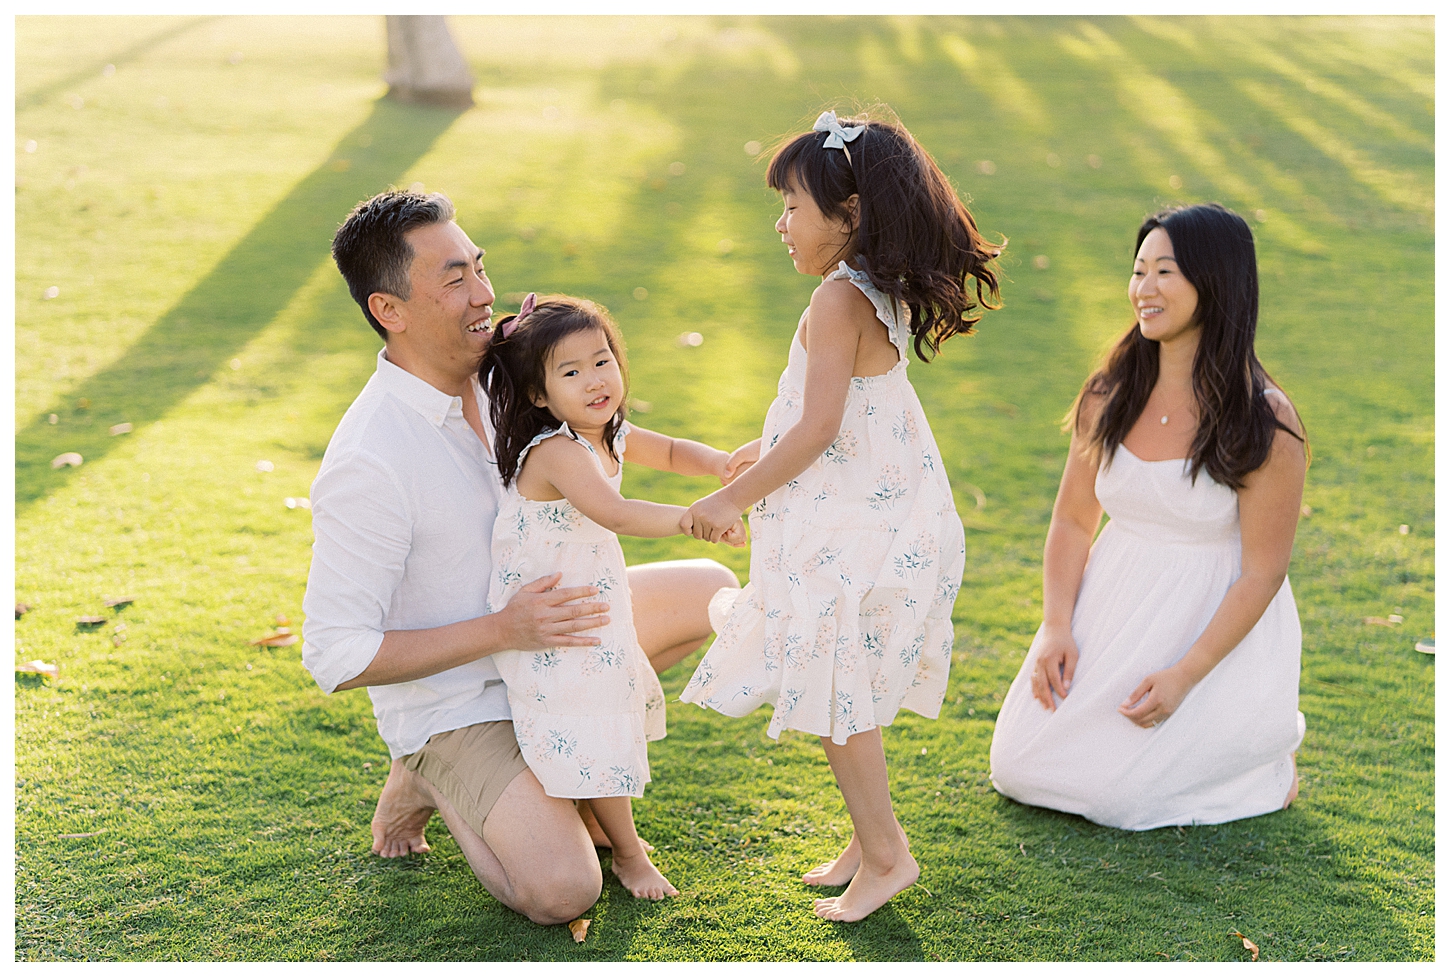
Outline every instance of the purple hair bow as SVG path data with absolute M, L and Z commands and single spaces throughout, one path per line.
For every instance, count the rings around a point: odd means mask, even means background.
M 521 320 L 536 308 L 536 294 L 531 291 L 525 298 L 521 306 L 519 313 L 501 327 L 503 337 L 507 338 L 514 332 Z

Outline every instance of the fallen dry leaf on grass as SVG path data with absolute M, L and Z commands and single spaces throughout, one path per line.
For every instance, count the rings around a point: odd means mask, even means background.
M 1403 617 L 1400 615 L 1391 615 L 1388 617 L 1368 616 L 1363 619 L 1364 624 L 1392 627 L 1403 623 Z
M 119 597 L 105 600 L 104 602 L 106 606 L 116 608 L 123 608 L 135 602 L 135 597 Z
M 133 429 L 133 425 L 129 422 L 125 422 L 114 425 L 109 428 L 109 434 L 114 437 L 119 435 L 131 433 Z
M 30 673 L 39 674 L 53 678 L 58 678 L 58 664 L 48 663 L 41 660 L 34 660 L 25 663 L 16 665 L 15 671 L 21 673 Z
M 88 628 L 93 628 L 107 623 L 107 618 L 100 616 L 82 616 L 75 619 L 77 626 Z
M 101 829 L 91 832 L 61 834 L 56 837 L 62 839 L 76 839 L 93 837 L 105 833 L 107 829 Z
M 299 638 L 296 634 L 291 633 L 290 629 L 285 627 L 279 627 L 276 632 L 250 642 L 254 646 L 281 647 L 289 646 L 298 642 Z
M 31 610 L 31 606 L 27 604 L 17 602 L 15 606 L 15 619 L 19 620 L 23 615 Z
M 575 942 L 580 943 L 584 942 L 591 920 L 586 918 L 579 918 L 567 924 Z
M 1231 935 L 1242 940 L 1243 947 L 1251 952 L 1251 962 L 1256 962 L 1259 958 L 1259 948 L 1255 943 L 1238 931 L 1234 931 Z
M 83 458 L 79 453 L 73 452 L 66 452 L 54 458 L 51 463 L 53 469 L 60 469 L 69 466 L 80 466 L 83 462 Z

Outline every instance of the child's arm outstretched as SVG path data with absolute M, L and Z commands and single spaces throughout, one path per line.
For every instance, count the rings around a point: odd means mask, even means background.
M 875 326 L 874 310 L 857 288 L 846 281 L 826 281 L 814 291 L 807 319 L 809 346 L 802 418 L 780 437 L 779 441 L 727 485 L 693 504 L 689 510 L 691 533 L 697 538 L 717 542 L 745 509 L 806 470 L 839 435 L 859 341 L 864 329 Z
M 592 521 L 615 533 L 646 538 L 666 537 L 688 531 L 688 510 L 681 506 L 624 498 L 605 477 L 589 449 L 568 437 L 548 438 L 532 449 L 519 475 L 520 490 L 529 498 L 548 500 L 550 496 L 565 498 Z M 745 541 L 743 525 L 735 525 L 716 540 L 743 547 Z
M 656 469 L 687 476 L 709 476 L 724 477 L 729 453 L 689 439 L 673 438 L 637 426 L 631 423 L 626 444 L 624 460 Z

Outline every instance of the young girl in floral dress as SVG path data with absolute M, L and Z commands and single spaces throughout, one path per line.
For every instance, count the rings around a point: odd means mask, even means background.
M 900 124 L 872 119 L 839 120 L 826 111 L 810 131 L 787 142 L 769 163 L 768 184 L 782 195 L 784 212 L 775 225 L 798 272 L 822 279 L 799 323 L 761 439 L 736 450 L 727 466 L 728 485 L 690 507 L 693 535 L 714 541 L 752 504 L 753 549 L 748 587 L 718 594 L 710 609 L 718 635 L 681 698 L 739 717 L 768 702 L 774 709 L 768 735 L 789 727 L 819 736 L 850 813 L 855 834 L 837 858 L 805 874 L 808 885 L 849 885 L 840 896 L 815 900 L 815 912 L 828 920 L 857 921 L 915 882 L 920 873 L 892 807 L 880 731 L 903 707 L 934 719 L 946 689 L 953 637 L 951 614 L 964 567 L 964 535 L 937 446 L 905 370 L 912 351 L 925 361 L 948 337 L 973 330 L 969 311 L 997 296 L 997 280 L 989 265 L 1001 249 L 986 242 L 940 169 Z
M 537 303 L 530 294 L 518 316 L 505 317 L 494 330 L 479 370 L 488 398 L 498 465 L 507 492 L 495 523 L 493 546 L 495 569 L 489 596 L 490 609 L 503 608 L 524 583 L 561 571 L 560 587 L 593 585 L 610 604 L 609 623 L 589 633 L 602 638 L 597 647 L 497 653 L 492 657 L 507 686 L 516 737 L 523 757 L 549 796 L 586 799 L 612 846 L 612 870 L 636 897 L 659 899 L 678 892 L 651 862 L 634 826 L 630 798 L 641 796 L 650 776 L 646 742 L 665 736 L 664 700 L 660 684 L 636 637 L 622 551 L 616 533 L 659 538 L 680 533 L 684 507 L 622 498 L 623 460 L 686 475 L 723 475 L 725 452 L 626 424 L 627 383 L 619 330 L 602 308 L 587 300 L 556 296 Z M 737 524 L 722 536 L 724 541 L 743 546 L 743 525 Z

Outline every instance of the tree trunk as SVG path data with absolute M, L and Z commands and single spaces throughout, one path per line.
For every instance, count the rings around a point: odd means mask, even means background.
M 473 106 L 472 89 L 474 80 L 446 25 L 444 17 L 415 15 L 399 16 L 385 16 L 388 45 L 388 67 L 383 79 L 390 85 L 387 97 L 400 101 L 458 108 Z

